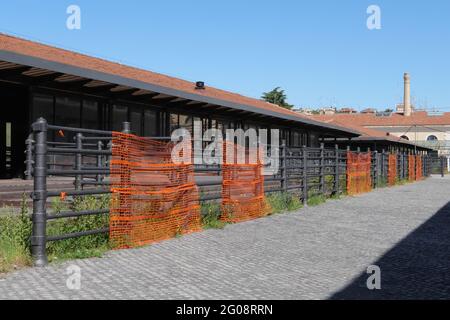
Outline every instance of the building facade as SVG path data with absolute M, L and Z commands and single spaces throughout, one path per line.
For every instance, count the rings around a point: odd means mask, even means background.
M 336 137 L 346 139 L 359 136 L 358 132 L 351 129 L 311 119 L 303 115 L 257 99 L 248 98 L 241 95 L 163 75 L 122 65 L 96 58 L 6 35 L 0 33 L 0 178 L 13 178 L 23 176 L 25 142 L 30 131 L 30 126 L 38 117 L 43 117 L 51 124 L 72 127 L 120 131 L 123 122 L 127 121 L 131 123 L 132 132 L 138 135 L 150 137 L 169 136 L 173 130 L 182 127 L 192 131 L 195 123 L 201 123 L 202 129 L 215 128 L 223 130 L 229 129 L 280 129 L 280 139 L 290 146 L 318 146 L 323 137 Z M 48 137 L 55 142 L 73 142 L 73 136 L 68 135 Z
M 416 111 L 414 107 L 411 103 L 410 92 L 411 79 L 409 74 L 404 73 L 404 100 L 402 105 L 398 106 L 396 112 L 366 112 L 346 114 L 339 113 L 333 114 L 312 116 L 311 118 L 317 120 L 349 127 L 360 128 L 364 131 L 370 130 L 372 136 L 384 136 L 389 135 L 389 140 L 406 141 L 412 144 L 422 147 L 432 149 L 440 155 L 450 157 L 450 113 L 445 113 L 438 115 L 429 114 L 425 111 Z

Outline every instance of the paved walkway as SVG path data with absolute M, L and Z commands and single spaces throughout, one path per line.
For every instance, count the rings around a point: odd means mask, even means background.
M 321 206 L 226 227 L 224 230 L 210 230 L 139 249 L 110 252 L 106 257 L 70 262 L 41 269 L 28 269 L 17 272 L 0 281 L 0 299 L 6 299 L 200 299 L 311 299 L 382 298 L 450 298 L 450 178 L 436 178 L 413 184 L 375 191 L 366 195 L 329 202 Z M 366 288 L 367 266 L 376 264 L 381 268 L 381 290 L 371 291 Z M 81 268 L 81 290 L 69 290 L 66 285 L 66 268 L 73 263 Z

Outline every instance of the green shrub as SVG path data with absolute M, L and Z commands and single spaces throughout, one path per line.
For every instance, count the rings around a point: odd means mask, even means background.
M 317 206 L 326 202 L 326 198 L 325 196 L 320 194 L 317 194 L 310 197 L 309 197 L 307 202 L 308 206 Z
M 399 186 L 407 184 L 409 181 L 408 179 L 402 179 L 396 178 L 396 183 L 394 184 L 399 185 L 401 185 Z
M 203 202 L 201 205 L 202 224 L 205 229 L 221 229 L 225 227 L 226 223 L 220 220 L 221 212 L 221 206 L 219 203 L 211 202 Z
M 284 212 L 289 211 L 294 211 L 299 209 L 303 206 L 298 196 L 287 192 L 279 192 L 277 193 L 273 193 L 267 196 L 266 200 L 271 210 L 271 214 L 275 214 Z
M 26 266 L 31 264 L 30 249 L 30 238 L 32 225 L 26 204 L 24 195 L 19 215 L 12 209 L 5 208 L 1 211 L 7 212 L 0 217 L 0 273 L 7 272 L 20 267 Z
M 48 243 L 47 248 L 48 256 L 50 261 L 70 259 L 77 259 L 95 256 L 100 256 L 106 251 L 110 249 L 109 242 L 109 237 L 106 233 L 62 240 Z M 47 236 L 53 236 L 91 230 L 101 229 L 109 227 L 109 218 L 107 214 L 101 215 L 84 216 L 80 217 L 56 219 L 48 222 L 47 227 Z M 52 202 L 53 208 L 53 212 L 56 214 L 66 210 L 81 211 L 89 210 L 106 209 L 109 207 L 109 196 L 103 196 L 99 197 L 91 196 L 75 197 L 72 201 L 66 201 L 56 200 Z

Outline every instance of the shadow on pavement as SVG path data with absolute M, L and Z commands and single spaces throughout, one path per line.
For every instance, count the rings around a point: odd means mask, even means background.
M 446 299 L 450 299 L 450 201 L 432 217 L 392 248 L 373 264 L 379 266 L 381 270 L 381 290 L 371 290 L 367 288 L 366 282 L 370 274 L 364 273 L 346 287 L 332 295 L 329 299 Z

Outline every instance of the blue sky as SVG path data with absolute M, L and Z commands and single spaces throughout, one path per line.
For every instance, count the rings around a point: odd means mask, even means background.
M 208 85 L 259 98 L 262 92 L 280 86 L 286 90 L 291 105 L 317 107 L 327 105 L 381 108 L 392 107 L 402 99 L 402 77 L 405 70 L 411 73 L 413 98 L 418 105 L 450 111 L 450 0 L 425 1 L 335 0 L 298 1 L 278 0 L 237 0 L 217 1 L 213 0 L 179 1 L 130 0 L 126 1 L 86 0 L 32 1 L 15 0 L 2 3 L 0 14 L 0 31 L 61 47 L 193 81 L 202 80 Z M 82 30 L 67 30 L 66 25 L 66 9 L 71 3 L 81 7 Z M 382 30 L 371 30 L 366 28 L 367 7 L 372 4 L 380 5 Z

